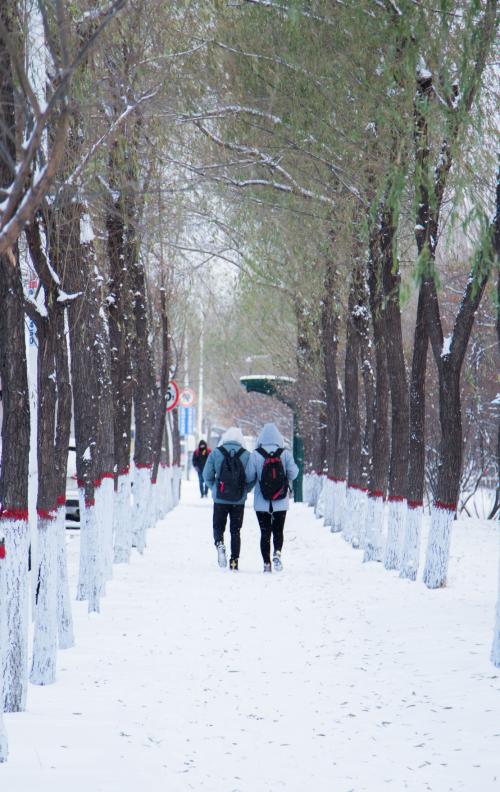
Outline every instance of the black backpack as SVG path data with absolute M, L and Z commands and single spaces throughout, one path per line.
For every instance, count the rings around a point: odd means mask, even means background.
M 279 448 L 270 454 L 261 447 L 256 450 L 265 458 L 259 483 L 262 495 L 265 499 L 270 501 L 270 511 L 272 511 L 272 502 L 286 497 L 288 493 L 289 483 L 281 458 L 284 448 Z
M 223 455 L 223 458 L 217 483 L 217 498 L 232 502 L 236 502 L 242 499 L 245 492 L 246 485 L 245 470 L 241 460 L 241 457 L 245 450 L 242 446 L 237 452 L 229 452 L 224 446 L 220 446 L 219 449 Z

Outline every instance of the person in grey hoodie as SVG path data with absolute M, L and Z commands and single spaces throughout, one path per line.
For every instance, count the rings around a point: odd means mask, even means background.
M 277 500 L 268 500 L 263 496 L 260 484 L 267 455 L 280 458 L 288 484 L 297 477 L 299 471 L 291 452 L 284 447 L 284 441 L 282 436 L 274 423 L 267 423 L 262 429 L 257 442 L 257 447 L 251 454 L 246 470 L 246 479 L 249 486 L 255 485 L 254 500 L 254 507 L 261 531 L 261 540 L 260 545 L 264 566 L 264 572 L 271 572 L 271 559 L 270 554 L 271 534 L 273 539 L 273 564 L 275 571 L 279 571 L 283 568 L 281 558 L 285 519 L 289 504 L 289 487 L 285 496 Z
M 241 430 L 236 427 L 230 427 L 224 434 L 218 447 L 210 453 L 203 470 L 203 476 L 206 484 L 210 487 L 214 503 L 213 520 L 213 530 L 214 542 L 217 549 L 219 566 L 223 567 L 227 566 L 226 552 L 224 542 L 224 534 L 228 516 L 230 521 L 231 546 L 230 569 L 237 571 L 241 546 L 240 532 L 242 527 L 246 497 L 251 488 L 246 482 L 245 471 L 250 455 L 244 447 L 244 440 Z M 221 474 L 225 460 L 229 459 L 229 464 L 236 472 L 241 471 L 241 486 L 236 487 L 242 495 L 229 498 L 224 495 L 224 483 L 221 479 Z

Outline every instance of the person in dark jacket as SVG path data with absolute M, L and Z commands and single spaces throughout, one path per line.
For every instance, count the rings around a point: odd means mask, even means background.
M 274 423 L 267 423 L 262 429 L 257 441 L 257 448 L 251 454 L 246 470 L 246 480 L 250 487 L 255 484 L 254 499 L 254 507 L 261 532 L 261 540 L 260 545 L 264 566 L 264 573 L 272 572 L 270 551 L 271 536 L 273 540 L 273 566 L 276 571 L 281 571 L 283 567 L 281 557 L 285 519 L 289 504 L 288 490 L 283 497 L 273 501 L 266 500 L 262 493 L 260 484 L 266 455 L 272 455 L 279 450 L 279 454 L 283 467 L 284 473 L 289 484 L 297 477 L 299 470 L 293 458 L 291 451 L 284 447 L 284 439 Z
M 198 446 L 193 453 L 192 464 L 198 475 L 199 481 L 200 493 L 202 498 L 208 496 L 208 487 L 204 480 L 203 475 L 204 468 L 211 450 L 207 445 L 207 444 L 204 440 L 200 440 Z
M 241 430 L 236 427 L 231 427 L 224 434 L 218 447 L 213 450 L 209 457 L 204 470 L 204 479 L 211 489 L 214 503 L 213 522 L 213 530 L 214 542 L 217 549 L 219 567 L 227 567 L 226 552 L 224 542 L 224 534 L 228 516 L 230 521 L 231 547 L 230 567 L 233 571 L 237 571 L 241 545 L 240 533 L 243 521 L 245 500 L 251 487 L 246 484 L 245 469 L 249 459 L 249 453 L 244 447 L 244 440 Z M 241 462 L 241 480 L 240 497 L 234 496 L 230 499 L 221 492 L 221 475 L 225 457 L 234 460 L 236 456 Z

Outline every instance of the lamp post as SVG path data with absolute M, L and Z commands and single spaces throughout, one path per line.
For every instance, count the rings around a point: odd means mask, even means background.
M 285 389 L 296 382 L 294 379 L 289 377 L 269 375 L 249 375 L 240 378 L 240 382 L 247 392 L 255 392 L 275 397 L 280 401 L 288 406 L 293 411 L 293 455 L 299 469 L 299 473 L 293 484 L 294 498 L 295 502 L 302 502 L 303 498 L 303 477 L 304 455 L 304 444 L 302 439 L 298 432 L 297 408 L 295 402 L 286 394 Z

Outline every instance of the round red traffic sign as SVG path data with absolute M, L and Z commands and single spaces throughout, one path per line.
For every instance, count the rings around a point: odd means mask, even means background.
M 194 405 L 195 401 L 195 393 L 191 388 L 185 387 L 181 391 L 179 397 L 179 402 L 182 407 L 190 407 Z
M 166 412 L 170 411 L 178 405 L 179 401 L 179 396 L 180 394 L 178 384 L 174 381 L 169 381 L 166 397 Z

